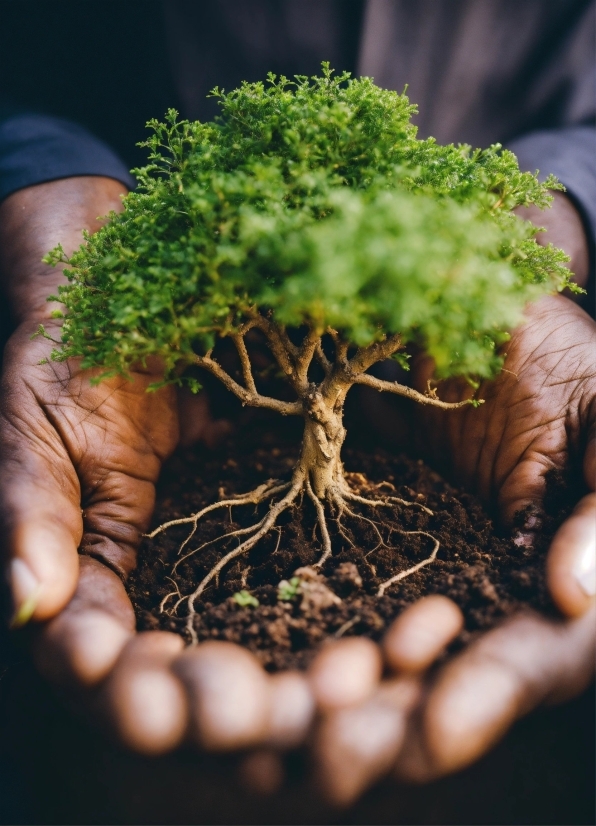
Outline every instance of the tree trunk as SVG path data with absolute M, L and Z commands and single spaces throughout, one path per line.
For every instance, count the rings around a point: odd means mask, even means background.
M 322 501 L 330 499 L 332 490 L 340 491 L 344 484 L 344 473 L 340 455 L 346 432 L 343 426 L 343 403 L 337 403 L 334 408 L 325 398 L 318 388 L 313 388 L 304 400 L 305 414 L 305 424 L 301 455 L 295 471 L 310 481 L 314 494 Z

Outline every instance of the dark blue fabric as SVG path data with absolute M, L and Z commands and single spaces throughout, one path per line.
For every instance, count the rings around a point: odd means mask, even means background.
M 82 127 L 63 119 L 28 113 L 11 114 L 4 110 L 4 119 L 0 119 L 0 200 L 19 189 L 49 181 L 68 177 L 94 175 L 113 178 L 134 189 L 135 181 L 121 161 L 109 147 Z
M 534 172 L 538 169 L 540 178 L 544 179 L 548 173 L 552 173 L 565 185 L 567 192 L 580 209 L 593 239 L 596 237 L 596 129 L 590 126 L 577 126 L 545 131 L 537 131 L 524 135 L 509 143 L 508 147 L 517 155 L 521 169 Z

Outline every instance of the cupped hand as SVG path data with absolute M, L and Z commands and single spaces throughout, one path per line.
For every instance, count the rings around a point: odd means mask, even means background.
M 527 322 L 514 333 L 506 348 L 505 368 L 499 377 L 479 390 L 486 403 L 479 408 L 468 408 L 440 418 L 431 414 L 426 420 L 428 437 L 432 432 L 434 445 L 448 461 L 452 475 L 484 497 L 497 499 L 501 521 L 510 525 L 516 512 L 526 508 L 527 520 L 514 541 L 529 545 L 540 528 L 546 472 L 574 462 L 582 468 L 587 493 L 554 536 L 547 558 L 547 580 L 552 597 L 566 620 L 554 622 L 538 616 L 518 616 L 482 637 L 441 671 L 420 712 L 409 755 L 405 751 L 400 763 L 401 775 L 427 779 L 458 769 L 477 759 L 502 736 L 514 720 L 542 703 L 559 701 L 577 695 L 588 683 L 594 672 L 596 569 L 596 365 L 596 323 L 568 298 L 549 296 L 527 310 Z M 448 383 L 441 391 L 444 398 L 460 397 L 465 391 L 460 383 Z
M 520 614 L 479 638 L 428 678 L 421 667 L 415 668 L 418 697 L 413 701 L 402 686 L 405 675 L 412 677 L 413 668 L 391 654 L 392 646 L 406 647 L 417 638 L 410 625 L 415 618 L 438 643 L 434 653 L 437 657 L 449 640 L 441 636 L 448 624 L 431 602 L 424 600 L 407 610 L 385 643 L 386 665 L 395 670 L 398 700 L 390 700 L 392 680 L 384 681 L 374 697 L 347 712 L 330 714 L 320 726 L 315 744 L 326 795 L 337 804 L 347 805 L 381 775 L 393 771 L 403 780 L 425 782 L 460 769 L 478 759 L 503 736 L 516 719 L 542 704 L 564 701 L 580 693 L 593 677 L 596 630 L 595 592 L 596 482 L 596 324 L 576 304 L 563 297 L 548 297 L 527 310 L 527 323 L 514 332 L 508 346 L 504 372 L 495 380 L 479 388 L 484 405 L 446 412 L 429 408 L 417 413 L 418 434 L 427 456 L 461 484 L 498 504 L 498 516 L 506 529 L 519 510 L 526 509 L 527 519 L 514 540 L 529 545 L 540 528 L 546 472 L 574 462 L 581 467 L 587 492 L 553 538 L 546 561 L 549 590 L 563 617 L 558 622 L 532 613 Z M 450 380 L 439 387 L 440 398 L 455 402 L 473 393 L 465 383 Z M 413 370 L 416 382 L 424 389 L 433 366 L 421 358 Z
M 526 323 L 513 333 L 507 345 L 504 369 L 494 381 L 484 383 L 478 392 L 485 404 L 450 412 L 423 410 L 420 431 L 429 452 L 454 479 L 489 502 L 497 502 L 499 519 L 506 526 L 511 525 L 516 513 L 526 509 L 526 521 L 514 540 L 519 544 L 532 544 L 535 533 L 540 530 L 547 471 L 554 469 L 564 470 L 570 463 L 580 468 L 586 487 L 586 496 L 579 502 L 573 515 L 561 528 L 549 554 L 548 577 L 551 593 L 560 610 L 567 616 L 581 616 L 592 603 L 596 592 L 594 535 L 596 462 L 596 323 L 568 298 L 550 295 L 528 308 Z M 473 393 L 463 382 L 451 381 L 441 384 L 440 395 L 446 400 L 459 400 Z M 422 359 L 417 367 L 416 380 L 425 385 L 431 365 Z
M 148 394 L 146 387 L 160 376 L 149 371 L 133 373 L 130 379 L 114 378 L 93 386 L 89 372 L 83 372 L 75 362 L 57 363 L 49 360 L 54 343 L 43 337 L 30 338 L 37 326 L 35 322 L 22 322 L 5 347 L 0 414 L 0 453 L 1 459 L 0 496 L 9 579 L 14 603 L 13 624 L 50 618 L 64 607 L 74 592 L 78 576 L 79 552 L 95 557 L 124 578 L 132 569 L 139 537 L 147 529 L 154 505 L 154 487 L 162 462 L 174 448 L 178 434 L 175 393 L 170 387 Z M 59 328 L 46 321 L 46 334 L 59 337 Z
M 112 672 L 118 689 L 105 690 L 99 706 L 125 740 L 147 751 L 163 749 L 181 736 L 182 683 L 167 674 L 168 653 L 175 649 L 168 635 L 143 635 L 141 645 L 135 641 L 133 611 L 122 582 L 134 564 L 137 545 L 151 518 L 155 494 L 154 486 L 162 463 L 179 441 L 202 437 L 209 441 L 218 429 L 209 425 L 204 401 L 183 401 L 192 427 L 179 429 L 177 396 L 171 386 L 147 393 L 148 385 L 162 377 L 156 364 L 132 371 L 130 378 L 113 378 L 95 385 L 75 360 L 63 364 L 50 360 L 60 332 L 46 299 L 65 278 L 60 272 L 40 263 L 43 254 L 60 242 L 68 254 L 82 241 L 81 229 L 95 231 L 101 224 L 100 216 L 121 208 L 122 185 L 105 178 L 72 178 L 32 187 L 9 196 L 0 206 L 0 270 L 15 329 L 4 350 L 0 407 L 0 543 L 14 626 L 44 621 L 33 630 L 35 656 L 45 675 L 78 694 L 81 701 L 95 703 Z M 151 718 L 156 703 L 146 702 L 153 728 L 147 731 L 147 714 L 139 716 L 138 691 L 150 698 L 146 681 L 133 679 L 130 663 L 145 663 L 151 673 L 156 697 L 171 696 L 172 719 Z M 42 322 L 50 339 L 35 333 Z M 132 703 L 133 714 L 119 714 Z M 116 662 L 129 665 L 115 673 Z

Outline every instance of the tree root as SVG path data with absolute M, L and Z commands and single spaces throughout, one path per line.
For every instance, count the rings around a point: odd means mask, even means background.
M 382 596 L 389 587 L 394 584 L 417 572 L 417 571 L 434 561 L 437 555 L 440 545 L 439 540 L 430 533 L 423 531 L 398 531 L 404 535 L 413 535 L 417 534 L 426 536 L 434 541 L 434 547 L 430 556 L 406 570 L 400 572 L 381 584 L 377 592 L 377 596 Z
M 307 472 L 297 466 L 290 482 L 271 479 L 248 493 L 224 499 L 203 508 L 192 516 L 171 520 L 159 526 L 146 536 L 151 539 L 171 527 L 182 525 L 192 525 L 192 529 L 178 550 L 179 557 L 173 566 L 171 580 L 175 589 L 166 595 L 160 603 L 160 611 L 174 616 L 182 603 L 186 602 L 188 607 L 186 629 L 194 645 L 199 641 L 194 627 L 195 603 L 212 581 L 217 581 L 222 570 L 231 562 L 249 551 L 272 530 L 278 530 L 277 551 L 281 536 L 281 528 L 275 524 L 280 515 L 294 504 L 301 495 L 306 495 L 311 501 L 315 509 L 323 550 L 322 556 L 311 567 L 319 570 L 331 556 L 333 551 L 324 501 L 316 495 Z M 372 553 L 380 547 L 388 547 L 376 521 L 354 511 L 348 504 L 353 503 L 371 508 L 390 507 L 397 504 L 406 507 L 417 507 L 432 516 L 432 511 L 422 504 L 405 500 L 393 495 L 370 499 L 354 492 L 343 478 L 327 494 L 327 500 L 335 518 L 339 532 L 350 545 L 355 545 L 344 529 L 341 518 L 345 515 L 367 522 L 376 533 L 379 541 Z M 196 532 L 201 518 L 219 509 L 251 504 L 256 506 L 274 498 L 279 494 L 285 494 L 276 502 L 271 502 L 267 513 L 258 521 L 249 527 L 239 528 L 220 535 L 183 554 Z M 182 595 L 173 577 L 179 565 L 207 547 L 223 540 L 244 537 L 238 546 L 228 552 L 211 568 L 191 594 Z M 410 531 L 398 530 L 403 535 L 421 535 L 429 537 L 435 543 L 431 556 L 408 569 L 400 572 L 384 582 L 378 588 L 377 595 L 382 596 L 389 587 L 415 573 L 435 559 L 440 545 L 439 540 L 428 532 L 417 530 Z M 166 611 L 167 602 L 174 597 L 178 597 L 172 608 Z M 246 587 L 246 568 L 242 579 L 243 587 Z M 359 477 L 360 489 L 364 478 L 360 474 L 352 474 Z M 365 485 L 378 489 L 384 485 Z

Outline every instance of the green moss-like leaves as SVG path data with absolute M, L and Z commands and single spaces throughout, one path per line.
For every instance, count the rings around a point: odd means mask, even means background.
M 322 333 L 329 324 L 358 346 L 395 332 L 424 346 L 435 359 L 440 375 L 490 376 L 499 366 L 494 349 L 521 319 L 525 303 L 545 292 L 561 289 L 569 282 L 562 251 L 535 244 L 536 228 L 510 214 L 516 205 L 549 204 L 548 190 L 559 185 L 551 178 L 541 185 L 534 175 L 520 172 L 514 155 L 496 146 L 482 150 L 418 140 L 410 119 L 415 109 L 405 96 L 378 88 L 371 79 L 335 78 L 324 64 L 322 77 L 289 79 L 270 76 L 267 83 L 246 84 L 227 94 L 217 90 L 222 116 L 212 124 L 181 122 L 171 110 L 164 123 L 150 122 L 149 165 L 136 171 L 141 187 L 125 199 L 125 208 L 68 260 L 70 284 L 60 289 L 59 299 L 67 306 L 62 348 L 54 357 L 82 356 L 85 366 L 103 366 L 107 372 L 125 372 L 131 363 L 155 354 L 164 360 L 167 379 L 179 375 L 183 366 L 241 323 L 249 306 L 271 312 L 280 324 L 313 326 Z M 58 249 L 47 260 L 62 260 Z

